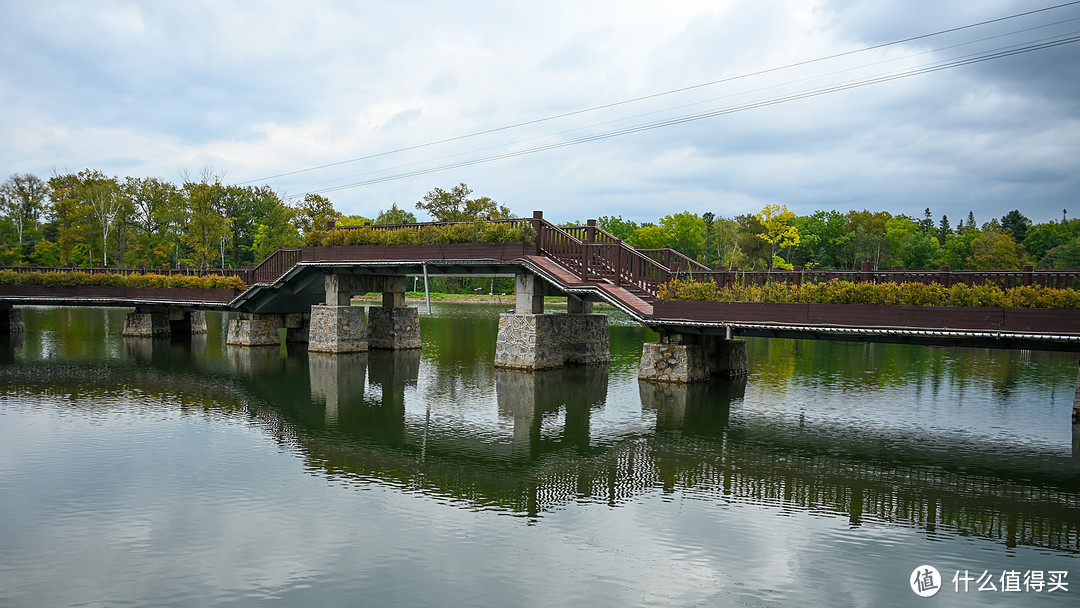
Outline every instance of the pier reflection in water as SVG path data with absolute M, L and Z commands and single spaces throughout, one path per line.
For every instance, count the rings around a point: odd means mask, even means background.
M 750 340 L 750 377 L 681 387 L 637 383 L 635 360 L 646 330 L 613 322 L 612 364 L 529 373 L 493 370 L 494 316 L 482 307 L 443 307 L 421 328 L 431 344 L 422 351 L 381 351 L 335 356 L 272 348 L 227 348 L 214 324 L 201 341 L 126 339 L 98 328 L 102 312 L 61 315 L 48 309 L 27 310 L 27 335 L 0 343 L 0 437 L 22 465 L 0 465 L 0 498 L 26 507 L 7 512 L 0 534 L 13 539 L 10 551 L 0 550 L 0 576 L 28 581 L 0 592 L 0 604 L 23 605 L 49 596 L 35 570 L 16 556 L 68 547 L 90 558 L 80 538 L 26 533 L 50 522 L 34 504 L 50 494 L 47 469 L 35 470 L 50 442 L 19 431 L 17 421 L 91 421 L 74 429 L 97 446 L 104 464 L 116 449 L 168 471 L 152 447 L 167 441 L 106 442 L 115 429 L 100 418 L 181 415 L 163 429 L 189 427 L 192 413 L 211 436 L 242 420 L 302 463 L 303 474 L 335 482 L 325 488 L 269 476 L 252 463 L 249 484 L 264 484 L 258 509 L 288 509 L 290 526 L 312 527 L 319 518 L 342 519 L 384 489 L 364 533 L 399 553 L 398 572 L 352 578 L 338 567 L 325 564 L 298 583 L 264 589 L 267 595 L 295 606 L 320 595 L 306 589 L 333 588 L 332 604 L 359 592 L 387 601 L 405 599 L 461 604 L 528 590 L 536 597 L 597 605 L 720 603 L 813 603 L 836 599 L 821 589 L 840 586 L 867 601 L 841 598 L 840 604 L 907 603 L 906 574 L 919 563 L 974 570 L 1009 567 L 1080 572 L 1080 471 L 1067 425 L 1077 360 L 1069 355 Z M 472 570 L 450 566 L 472 544 L 457 539 L 456 525 L 497 542 L 487 548 L 494 559 Z M 378 591 L 423 577 L 480 589 L 472 596 L 420 590 L 386 596 Z M 198 470 L 206 479 L 183 491 L 206 499 L 236 460 L 231 458 Z M 394 530 L 419 525 L 433 538 L 411 548 L 369 526 Z M 147 477 L 146 502 L 193 500 Z M 214 452 L 205 440 L 168 457 L 202 463 Z M 153 554 L 168 554 L 190 543 L 159 530 Z M 149 586 L 134 601 L 163 604 L 174 588 Z M 213 588 L 178 603 L 244 596 L 227 588 Z M 354 564 L 384 550 L 357 541 L 347 552 Z M 655 576 L 657 559 L 675 569 L 663 571 L 681 587 L 674 592 Z M 98 492 L 71 499 L 71 505 L 93 511 Z M 100 343 L 73 347 L 80 326 Z M 313 500 L 324 506 L 298 520 L 297 509 Z M 307 541 L 341 554 L 342 546 L 314 536 Z M 277 492 L 281 484 L 304 486 L 304 496 Z M 514 520 L 529 524 L 537 533 L 510 533 Z M 661 535 L 645 549 L 628 539 Z M 111 504 L 100 517 L 122 518 Z M 829 541 L 807 544 L 806 534 Z M 115 567 L 149 568 L 122 561 Z M 143 505 L 121 505 L 137 514 Z

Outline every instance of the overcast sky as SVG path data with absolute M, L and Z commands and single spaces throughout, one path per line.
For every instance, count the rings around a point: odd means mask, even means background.
M 927 207 L 955 223 L 972 210 L 980 223 L 1017 208 L 1037 222 L 1080 216 L 1080 46 L 1078 42 L 945 69 L 952 62 L 1069 40 L 1080 34 L 1080 3 L 888 46 L 880 45 L 1062 4 L 1054 1 L 960 0 L 499 1 L 438 2 L 108 1 L 5 0 L 0 7 L 5 36 L 0 37 L 0 177 L 97 169 L 111 175 L 179 179 L 211 168 L 229 183 L 269 184 L 287 197 L 321 190 L 343 213 L 373 216 L 393 203 L 411 211 L 428 190 L 462 183 L 526 216 L 539 209 L 556 222 L 610 215 L 647 222 L 681 210 L 730 216 L 759 210 L 766 203 L 785 204 L 794 211 L 869 209 L 920 216 Z

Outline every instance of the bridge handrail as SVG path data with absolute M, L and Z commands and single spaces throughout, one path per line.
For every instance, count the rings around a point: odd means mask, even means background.
M 262 283 L 272 283 L 282 276 L 301 260 L 302 248 L 295 248 L 291 249 L 279 248 L 255 267 L 249 270 L 247 284 L 252 285 Z
M 37 272 L 43 273 L 56 272 L 78 272 L 88 274 L 118 274 L 122 275 L 151 274 L 166 276 L 184 275 L 189 276 L 204 276 L 211 275 L 247 277 L 248 268 L 213 268 L 182 265 L 178 268 L 162 267 L 150 267 L 143 265 L 136 267 L 91 266 L 78 266 L 71 264 L 60 266 L 43 266 L 35 264 L 25 265 L 6 265 L 0 262 L 0 270 L 8 270 L 21 274 Z

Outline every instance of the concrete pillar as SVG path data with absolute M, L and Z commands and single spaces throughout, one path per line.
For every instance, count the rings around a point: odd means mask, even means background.
M 169 307 L 167 312 L 168 318 L 169 334 L 174 335 L 186 335 L 203 334 L 207 333 L 206 319 L 204 311 L 198 311 L 187 308 L 179 307 Z
M 375 349 L 407 350 L 421 348 L 419 314 L 417 309 L 405 306 L 406 277 L 382 277 L 380 286 L 383 294 L 381 307 L 370 307 L 368 314 L 368 339 L 369 347 Z
M 516 306 L 514 311 L 518 314 L 543 314 L 544 308 L 545 282 L 534 274 L 516 274 L 515 279 Z
M 365 294 L 371 290 L 371 278 L 362 276 L 342 274 L 329 274 L 324 278 L 326 298 L 324 303 L 328 306 L 350 306 L 352 295 Z
M 283 326 L 282 314 L 241 313 L 240 317 L 229 321 L 227 340 L 227 345 L 246 346 L 280 346 L 280 330 Z
M 283 323 L 286 330 L 286 341 L 290 343 L 308 343 L 310 332 L 310 313 L 289 313 L 283 315 Z
M 707 336 L 673 333 L 666 333 L 660 335 L 660 341 L 655 343 L 645 343 L 639 369 L 639 380 L 654 382 L 682 384 L 705 381 L 711 376 L 730 378 L 747 374 L 746 344 L 744 340 L 726 340 L 719 336 Z
M 137 307 L 134 312 L 127 314 L 122 335 L 126 337 L 165 337 L 171 334 L 170 314 L 167 309 L 142 308 Z
M 582 300 L 573 296 L 568 296 L 567 301 L 567 310 L 568 314 L 593 314 L 593 302 Z
M 25 327 L 22 310 L 14 308 L 10 305 L 0 305 L 0 333 L 11 334 L 23 334 L 25 331 Z

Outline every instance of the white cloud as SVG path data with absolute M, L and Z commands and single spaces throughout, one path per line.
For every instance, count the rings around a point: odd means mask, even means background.
M 97 168 L 119 175 L 175 176 L 180 169 L 212 165 L 237 182 L 333 163 L 327 169 L 271 180 L 272 185 L 289 193 L 372 180 L 682 116 L 770 101 L 930 62 L 1075 30 L 1071 22 L 1004 37 L 1009 32 L 1080 17 L 1080 8 L 1073 7 L 666 95 L 464 139 L 465 135 L 752 73 L 1030 10 L 1027 2 L 942 2 L 913 11 L 907 2 L 866 3 L 794 0 L 707 2 L 490 3 L 455 5 L 431 2 L 326 3 L 301 11 L 288 2 L 114 2 L 105 3 L 48 2 L 4 4 L 0 17 L 17 25 L 0 43 L 1 173 Z M 464 182 L 524 215 L 541 208 L 554 220 L 619 214 L 642 221 L 682 209 L 731 215 L 778 201 L 798 210 L 866 208 L 920 215 L 924 207 L 959 218 L 973 208 L 986 218 L 1019 207 L 1039 222 L 1057 217 L 1080 193 L 1077 122 L 1080 111 L 1080 45 L 1073 45 L 516 157 L 350 188 L 329 195 L 341 211 L 370 214 L 395 202 L 408 208 L 429 189 Z

